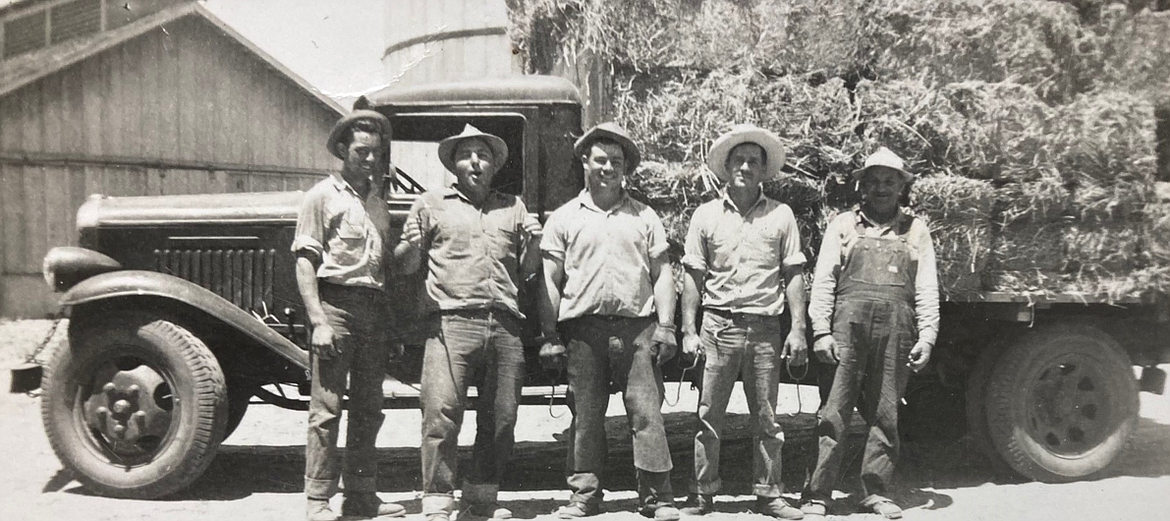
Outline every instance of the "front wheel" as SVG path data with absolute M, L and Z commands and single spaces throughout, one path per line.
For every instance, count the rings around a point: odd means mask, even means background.
M 987 408 L 988 427 L 995 447 L 1011 467 L 1024 476 L 1041 481 L 1060 482 L 1091 478 L 1103 471 L 1121 452 L 1137 421 L 1138 393 L 1131 363 L 1126 353 L 1111 337 L 1096 328 L 1081 325 L 1059 324 L 1026 334 L 1006 350 L 989 383 Z
M 69 347 L 57 350 L 47 369 L 41 416 L 51 445 L 61 462 L 76 474 L 79 481 L 93 492 L 114 497 L 153 498 L 173 493 L 189 485 L 202 474 L 212 460 L 225 431 L 228 409 L 225 379 L 219 364 L 205 344 L 188 330 L 173 322 L 141 313 L 125 312 L 78 320 L 71 324 Z

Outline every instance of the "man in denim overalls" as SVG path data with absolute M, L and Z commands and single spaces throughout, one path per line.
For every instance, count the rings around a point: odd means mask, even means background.
M 927 364 L 938 333 L 939 301 L 935 254 L 927 224 L 902 210 L 897 204 L 913 176 L 905 170 L 902 159 L 884 147 L 866 159 L 865 166 L 853 174 L 860 184 L 863 200 L 860 206 L 835 218 L 827 227 L 817 262 L 809 308 L 814 337 L 814 353 L 822 362 L 838 364 L 829 397 L 820 410 L 817 428 L 819 453 L 816 467 L 805 488 L 802 508 L 806 519 L 823 519 L 833 486 L 838 482 L 845 446 L 845 436 L 855 405 L 869 427 L 861 470 L 862 507 L 891 519 L 901 518 L 901 509 L 884 495 L 888 489 L 899 452 L 898 403 L 905 389 L 910 370 L 918 371 Z

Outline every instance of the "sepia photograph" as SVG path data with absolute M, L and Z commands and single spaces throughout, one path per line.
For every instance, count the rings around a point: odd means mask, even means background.
M 0 519 L 18 521 L 556 520 L 1138 520 L 1170 518 L 1170 120 L 1170 0 L 0 0 L 0 446 Z

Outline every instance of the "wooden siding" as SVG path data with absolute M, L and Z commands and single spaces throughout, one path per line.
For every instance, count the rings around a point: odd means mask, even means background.
M 0 160 L 0 271 L 7 274 L 39 273 L 43 257 L 50 247 L 75 243 L 74 221 L 76 210 L 89 194 L 125 195 L 208 193 L 304 189 L 338 165 L 338 161 L 324 149 L 324 140 L 339 115 L 222 33 L 206 20 L 194 15 L 167 25 L 0 97 L 0 156 L 8 158 Z M 156 166 L 129 165 L 108 158 L 138 158 Z M 50 161 L 37 160 L 46 154 L 58 159 Z

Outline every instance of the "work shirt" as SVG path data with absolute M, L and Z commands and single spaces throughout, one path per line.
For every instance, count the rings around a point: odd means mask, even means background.
M 699 206 L 694 213 L 686 237 L 683 264 L 687 269 L 701 272 L 705 275 L 702 291 L 703 306 L 730 312 L 777 316 L 783 313 L 785 306 L 783 267 L 802 266 L 807 260 L 801 249 L 798 227 L 792 209 L 761 194 L 746 211 L 740 211 L 725 191 L 720 198 Z
M 371 182 L 368 194 L 364 199 L 343 179 L 340 173 L 336 173 L 314 185 L 304 196 L 298 217 L 291 250 L 296 253 L 304 251 L 313 253 L 321 262 L 316 271 L 319 279 L 333 284 L 383 289 L 385 282 L 386 246 L 390 241 L 391 229 L 388 204 L 381 197 L 376 185 Z
M 900 207 L 894 219 L 884 224 L 878 224 L 866 217 L 858 206 L 851 211 L 838 216 L 827 226 L 818 256 L 809 306 L 809 313 L 814 336 L 832 333 L 832 320 L 841 268 L 862 231 L 866 237 L 896 238 L 899 230 L 906 229 L 906 220 L 910 220 L 909 229 L 905 237 L 912 261 L 916 266 L 914 281 L 914 305 L 919 339 L 933 346 L 937 338 L 939 323 L 939 295 L 935 252 L 929 230 L 925 222 L 906 213 Z
M 413 204 L 404 227 L 404 240 L 421 250 L 427 260 L 427 274 L 423 306 L 426 311 L 499 308 L 524 318 L 518 303 L 518 289 L 523 276 L 520 264 L 528 247 L 541 235 L 541 226 L 517 197 L 494 191 L 488 192 L 481 206 L 477 207 L 455 188 L 444 188 L 426 193 Z
M 588 192 L 583 192 L 555 211 L 547 220 L 541 249 L 544 254 L 563 262 L 565 279 L 559 310 L 559 320 L 564 321 L 586 315 L 606 315 L 632 317 L 646 317 L 655 312 L 651 274 L 651 261 L 665 255 L 668 248 L 665 229 L 654 210 L 624 194 L 620 202 L 606 212 L 596 206 Z

